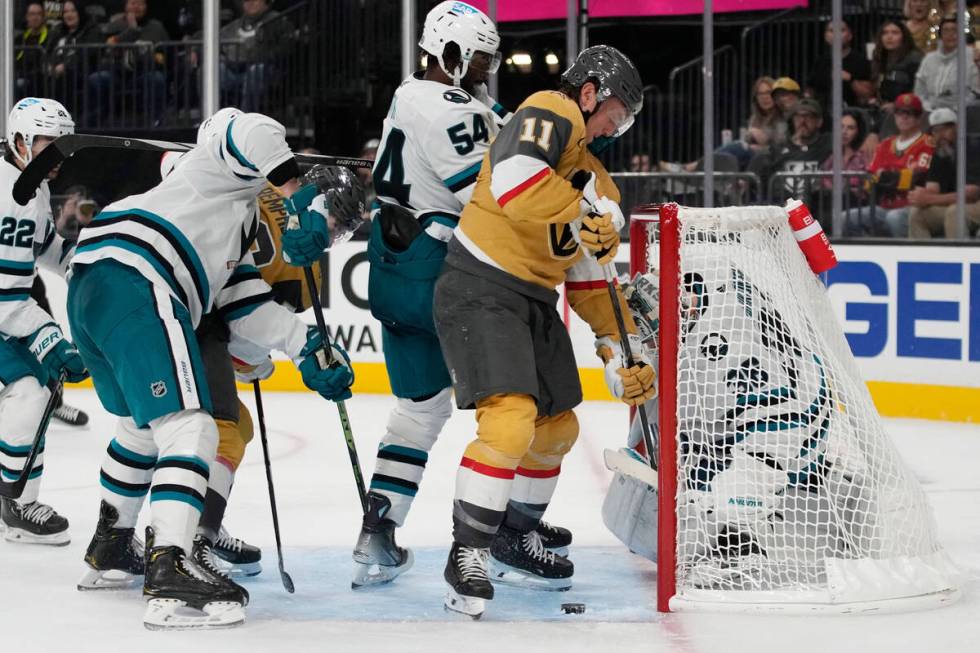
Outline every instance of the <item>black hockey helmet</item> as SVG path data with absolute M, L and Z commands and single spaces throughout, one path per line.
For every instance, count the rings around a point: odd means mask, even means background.
M 598 80 L 597 95 L 600 103 L 612 96 L 619 98 L 634 117 L 642 110 L 643 100 L 642 84 L 638 71 L 630 59 L 616 48 L 606 45 L 597 45 L 588 48 L 579 53 L 575 61 L 562 75 L 562 81 L 569 85 L 577 88 L 583 86 L 586 82 Z
M 346 167 L 316 164 L 304 176 L 302 180 L 303 184 L 314 184 L 325 197 L 328 210 L 330 231 L 332 244 L 348 240 L 363 222 L 363 216 L 365 209 L 365 195 L 364 190 L 356 174 Z

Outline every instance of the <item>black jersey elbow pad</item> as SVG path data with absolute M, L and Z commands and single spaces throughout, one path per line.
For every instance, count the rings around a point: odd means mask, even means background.
M 268 181 L 275 186 L 280 187 L 292 179 L 300 176 L 299 164 L 295 158 L 290 158 L 271 171 L 267 176 Z

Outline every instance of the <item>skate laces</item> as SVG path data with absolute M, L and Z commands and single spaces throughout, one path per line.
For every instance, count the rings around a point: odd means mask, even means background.
M 243 550 L 244 542 L 240 539 L 231 536 L 224 527 L 221 527 L 215 546 L 222 549 L 231 550 L 239 554 Z
M 64 421 L 68 421 L 73 422 L 77 420 L 80 413 L 80 409 L 75 407 L 64 404 L 55 409 L 54 412 L 55 416 Z
M 540 534 L 536 531 L 531 531 L 522 535 L 522 544 L 525 551 L 535 559 L 550 564 L 554 563 L 555 559 L 555 554 L 544 546 Z
M 50 518 L 56 514 L 55 510 L 51 507 L 45 504 L 36 501 L 21 507 L 21 517 L 26 520 L 30 521 L 37 524 L 45 524 Z
M 457 562 L 460 574 L 464 580 L 488 580 L 487 570 L 489 557 L 489 548 L 460 547 L 457 554 Z
M 214 578 L 203 572 L 209 572 L 213 575 L 221 576 L 221 574 L 214 566 L 211 557 L 211 547 L 199 542 L 195 544 L 195 548 L 201 553 L 194 556 L 189 560 L 185 552 L 181 551 L 180 564 L 185 569 L 194 577 L 203 582 L 213 585 L 218 586 L 218 582 Z
M 194 557 L 194 562 L 206 571 L 218 576 L 222 577 L 226 576 L 217 566 L 215 562 L 212 547 L 205 538 L 199 538 L 195 545 L 195 549 L 199 552 Z
M 549 523 L 541 519 L 538 526 L 535 530 L 539 532 L 543 531 L 552 534 L 557 534 L 557 529 Z

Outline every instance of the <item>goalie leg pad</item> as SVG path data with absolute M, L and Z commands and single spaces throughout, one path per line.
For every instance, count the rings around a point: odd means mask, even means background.
M 420 484 L 428 458 L 428 454 L 452 412 L 452 389 L 448 386 L 432 397 L 421 401 L 399 398 L 389 417 L 387 431 L 380 444 L 374 475 L 371 480 L 370 490 L 387 497 L 392 504 L 385 516 L 399 526 L 403 525 Z
M 655 562 L 657 558 L 657 545 L 658 499 L 656 489 L 642 480 L 618 471 L 613 477 L 602 506 L 602 517 L 605 525 L 630 551 Z

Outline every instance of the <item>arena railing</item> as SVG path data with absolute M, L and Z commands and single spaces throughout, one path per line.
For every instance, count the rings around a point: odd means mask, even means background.
M 666 138 L 667 142 L 667 159 L 671 161 L 693 161 L 703 154 L 703 135 L 704 113 L 702 71 L 704 57 L 698 57 L 671 69 L 668 78 Z M 726 87 L 736 78 L 738 69 L 735 48 L 727 45 L 714 51 L 714 122 L 719 128 L 734 130 L 733 138 L 737 138 L 739 124 L 737 102 L 733 102 Z
M 607 170 L 629 170 L 632 156 L 637 155 L 649 155 L 652 166 L 664 158 L 663 141 L 661 135 L 667 131 L 664 121 L 664 96 L 659 87 L 655 85 L 650 85 L 643 88 L 643 108 L 632 127 L 622 136 L 616 139 L 612 146 L 599 156 Z
M 626 215 L 633 207 L 645 204 L 669 202 L 673 201 L 688 206 L 703 206 L 703 196 L 704 172 L 615 172 L 611 174 L 621 193 L 620 205 Z M 759 177 L 753 173 L 743 172 L 717 172 L 713 175 L 714 183 L 714 206 L 738 206 L 756 203 L 761 186 Z
M 790 198 L 798 199 L 806 203 L 812 214 L 820 223 L 828 235 L 839 237 L 843 234 L 843 218 L 835 220 L 832 209 L 832 190 L 830 186 L 833 175 L 832 171 L 809 171 L 807 172 L 777 172 L 768 179 L 766 200 L 768 204 L 782 205 Z M 842 213 L 855 208 L 866 208 L 874 206 L 876 202 L 874 175 L 863 171 L 841 171 L 844 190 L 842 194 Z

